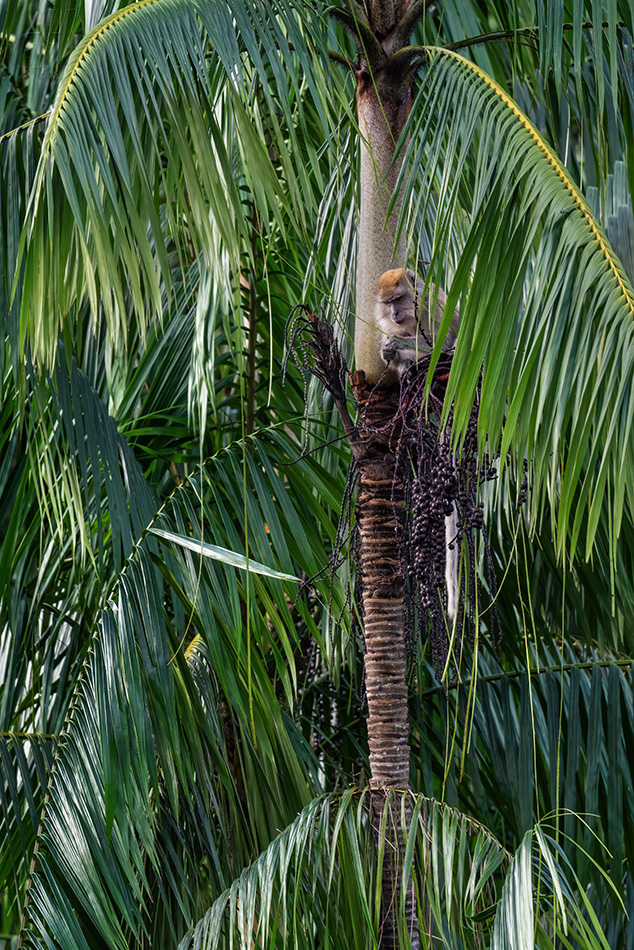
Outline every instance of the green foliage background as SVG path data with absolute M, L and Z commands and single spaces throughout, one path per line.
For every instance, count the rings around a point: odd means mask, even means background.
M 353 46 L 320 2 L 141 0 L 126 7 L 115 0 L 0 0 L 0 947 L 30 946 L 72 948 L 206 946 L 234 938 L 261 946 L 376 947 L 380 882 L 368 821 L 362 642 L 348 597 L 353 568 L 346 557 L 332 582 L 326 568 L 338 537 L 350 458 L 329 398 L 290 368 L 282 385 L 286 320 L 299 301 L 326 312 L 352 365 L 358 173 L 353 81 L 327 51 L 353 57 Z M 504 642 L 494 649 L 485 612 L 476 651 L 465 654 L 459 687 L 446 690 L 434 680 L 426 644 L 415 642 L 410 680 L 411 782 L 420 823 L 409 854 L 429 946 L 632 947 L 634 812 L 632 791 L 633 467 L 634 165 L 634 10 L 625 2 L 462 2 L 431 9 L 413 39 L 426 50 L 405 142 L 403 217 L 412 259 L 423 258 L 461 307 L 461 332 L 448 390 L 464 423 L 481 375 L 481 448 L 502 444 L 502 474 L 486 500 Z M 181 545 L 185 536 L 270 568 L 269 575 L 234 567 L 227 553 L 211 560 Z M 526 457 L 531 490 L 524 508 L 516 503 Z M 310 588 L 279 575 L 316 579 Z

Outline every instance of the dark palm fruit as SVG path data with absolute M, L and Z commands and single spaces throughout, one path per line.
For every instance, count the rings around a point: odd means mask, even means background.
M 395 470 L 392 498 L 394 504 L 403 575 L 405 579 L 406 629 L 429 642 L 435 671 L 439 678 L 447 668 L 450 678 L 444 681 L 445 689 L 456 677 L 460 662 L 464 628 L 472 644 L 475 635 L 476 535 L 482 540 L 488 590 L 492 600 L 488 623 L 493 623 L 492 638 L 500 642 L 500 627 L 495 606 L 497 587 L 486 535 L 483 504 L 478 498 L 478 487 L 497 475 L 488 456 L 479 465 L 477 450 L 477 426 L 478 404 L 476 399 L 460 450 L 455 454 L 451 447 L 452 412 L 441 428 L 444 398 L 452 357 L 446 352 L 439 358 L 430 390 L 426 389 L 429 358 L 420 358 L 402 378 L 397 411 L 384 422 L 372 421 L 372 431 L 382 433 L 395 457 Z M 300 307 L 292 316 L 287 329 L 288 353 L 292 354 L 307 386 L 309 374 L 315 376 L 339 403 L 345 404 L 345 382 L 348 371 L 330 326 Z M 333 576 L 346 556 L 346 546 L 358 557 L 359 543 L 352 501 L 358 481 L 358 470 L 353 461 L 330 567 Z M 453 630 L 448 624 L 445 568 L 448 546 L 445 519 L 456 509 L 456 533 L 448 548 L 459 551 L 462 579 L 457 601 Z M 528 489 L 526 474 L 519 493 L 519 501 L 525 500 Z M 447 663 L 451 641 L 453 657 Z
M 404 574 L 412 579 L 408 592 L 411 630 L 429 641 L 436 675 L 440 677 L 447 666 L 450 642 L 453 636 L 453 654 L 449 666 L 450 676 L 455 678 L 460 660 L 464 622 L 469 640 L 473 642 L 475 631 L 474 599 L 477 576 L 475 535 L 479 534 L 484 545 L 488 587 L 494 599 L 496 589 L 493 567 L 486 542 L 483 504 L 478 498 L 478 486 L 497 475 L 487 457 L 480 470 L 477 455 L 477 404 L 473 409 L 461 451 L 454 456 L 451 446 L 451 414 L 444 430 L 439 427 L 444 389 L 436 397 L 433 385 L 427 404 L 424 383 L 427 371 L 426 361 L 420 360 L 402 380 L 398 442 L 396 446 L 397 478 L 404 487 L 405 509 L 401 525 L 400 543 Z M 447 596 L 445 567 L 448 549 L 445 520 L 455 509 L 457 516 L 456 534 L 448 548 L 462 551 L 463 579 L 456 612 L 455 630 L 450 630 L 447 618 Z M 446 374 L 449 356 L 437 372 Z M 494 604 L 490 614 L 500 631 Z

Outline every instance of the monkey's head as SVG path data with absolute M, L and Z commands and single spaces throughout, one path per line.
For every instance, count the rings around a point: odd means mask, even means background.
M 412 270 L 400 268 L 396 268 L 383 273 L 378 281 L 379 295 L 378 302 L 383 305 L 383 315 L 399 326 L 408 324 L 413 333 L 412 322 L 415 318 L 416 276 Z

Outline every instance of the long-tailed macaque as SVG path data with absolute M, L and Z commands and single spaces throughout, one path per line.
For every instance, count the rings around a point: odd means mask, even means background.
M 376 325 L 384 334 L 381 346 L 381 358 L 401 376 L 422 356 L 431 353 L 446 304 L 446 294 L 439 288 L 429 287 L 423 300 L 424 282 L 411 271 L 398 268 L 385 272 L 379 279 L 378 285 L 379 291 L 375 313 Z M 458 309 L 453 314 L 451 324 L 443 345 L 443 350 L 453 349 L 458 331 Z M 436 300 L 436 306 L 434 324 L 432 329 L 429 317 L 430 297 Z
M 447 297 L 442 289 L 431 286 L 423 299 L 424 282 L 411 271 L 397 268 L 385 272 L 379 279 L 378 285 L 379 291 L 375 313 L 376 325 L 384 335 L 381 345 L 381 357 L 390 368 L 395 370 L 400 378 L 417 360 L 431 352 L 445 308 Z M 453 501 L 451 511 L 445 518 L 445 574 L 447 593 L 447 615 L 450 623 L 454 622 L 458 600 L 459 548 L 457 510 Z M 458 331 L 459 312 L 457 308 L 453 314 L 449 330 L 443 345 L 444 352 L 453 349 Z M 433 329 L 429 320 L 430 294 L 437 301 Z

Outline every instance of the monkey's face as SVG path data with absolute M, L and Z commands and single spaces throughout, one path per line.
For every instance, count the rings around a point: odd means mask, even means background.
M 412 292 L 408 288 L 407 292 L 400 293 L 392 298 L 388 303 L 388 312 L 393 322 L 399 326 L 409 323 L 411 324 L 414 319 L 414 302 Z
M 395 333 L 399 336 L 415 336 L 417 332 L 417 322 L 415 314 L 415 304 L 412 291 L 406 284 L 387 294 L 381 294 L 381 303 L 382 317 L 381 322 L 387 332 Z
M 415 276 L 413 272 L 398 268 L 384 273 L 379 279 L 379 302 L 380 308 L 376 311 L 381 321 L 399 329 L 399 335 L 416 335 L 415 300 Z

